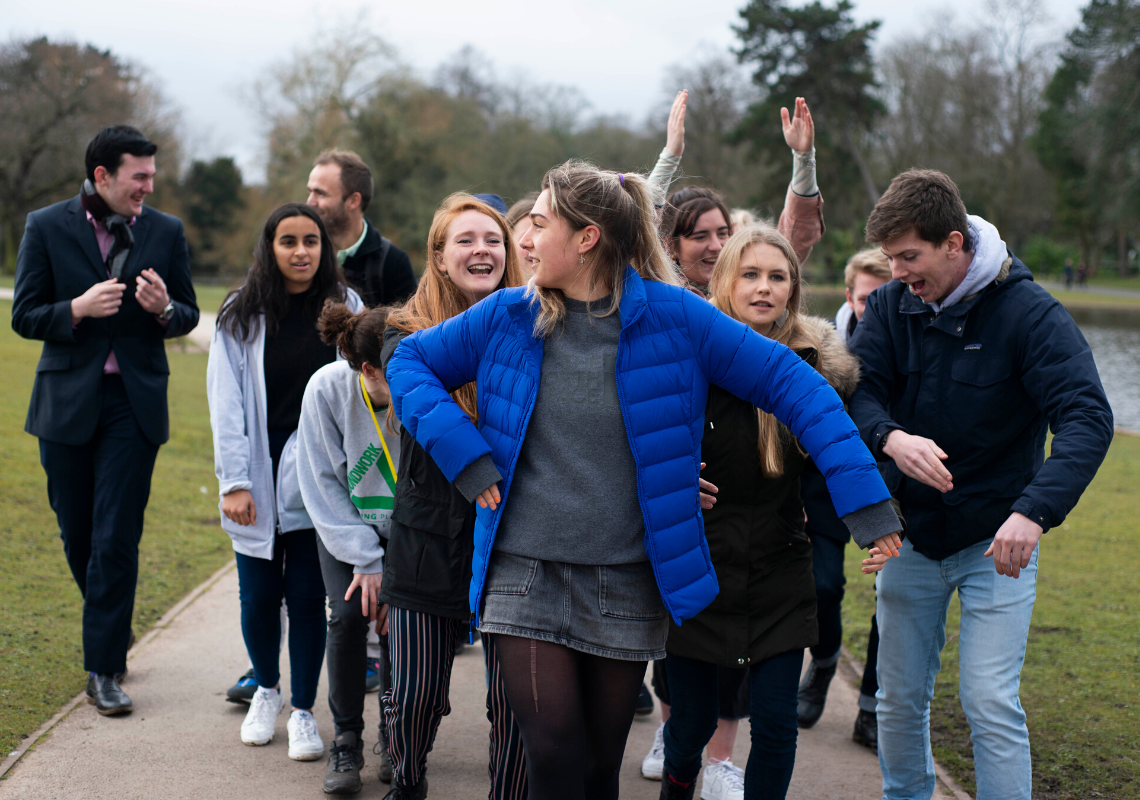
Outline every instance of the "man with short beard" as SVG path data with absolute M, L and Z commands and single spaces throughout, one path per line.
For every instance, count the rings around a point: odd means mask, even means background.
M 130 712 L 134 705 L 119 685 L 133 633 L 131 627 L 138 570 L 138 548 L 157 450 L 169 437 L 167 398 L 168 368 L 164 340 L 185 335 L 197 326 L 199 314 L 191 281 L 187 245 L 181 220 L 144 206 L 145 197 L 154 191 L 156 145 L 131 126 L 117 125 L 102 130 L 86 147 L 86 179 L 78 196 L 29 214 L 18 254 L 12 327 L 20 336 L 44 341 L 24 430 L 38 437 L 42 464 L 47 475 L 49 502 L 57 517 L 68 565 L 84 599 L 82 636 L 88 700 L 102 716 Z
M 373 195 L 374 188 L 371 171 L 357 153 L 333 148 L 322 152 L 315 161 L 307 185 L 309 194 L 307 204 L 316 209 L 322 218 L 332 242 L 338 249 L 337 256 L 349 283 L 359 294 L 367 307 L 402 304 L 416 289 L 416 280 L 408 255 L 384 237 L 364 217 Z
M 898 557 L 888 560 L 877 580 L 878 660 L 878 748 L 885 800 L 928 800 L 935 787 L 928 714 L 944 644 L 947 607 L 955 590 L 960 600 L 959 697 L 970 727 L 979 800 L 1030 800 L 1032 781 L 1029 735 L 1018 693 L 1036 587 L 1039 540 L 1046 531 L 1061 524 L 1096 473 L 1113 437 L 1113 418 L 1089 346 L 1066 310 L 1034 281 L 1027 267 L 1010 253 L 995 226 L 968 213 L 954 182 L 935 170 L 910 170 L 896 177 L 867 220 L 866 236 L 887 258 L 895 280 L 871 293 L 849 347 L 862 361 L 863 378 L 850 403 L 850 413 L 872 454 L 894 463 L 904 476 L 896 493 L 908 526 Z M 1055 433 L 1047 461 L 1043 450 L 1049 428 Z

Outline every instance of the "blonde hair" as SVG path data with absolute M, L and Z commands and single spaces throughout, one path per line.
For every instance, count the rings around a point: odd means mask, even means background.
M 548 171 L 542 180 L 542 190 L 549 190 L 551 211 L 575 233 L 593 224 L 599 231 L 599 241 L 589 252 L 583 269 L 589 270 L 588 288 L 591 295 L 597 286 L 604 285 L 610 292 L 610 305 L 603 315 L 617 313 L 620 303 L 625 265 L 632 265 L 642 278 L 680 286 L 683 281 L 671 259 L 667 256 L 657 232 L 653 197 L 647 180 L 639 174 L 608 172 L 583 161 L 571 160 Z M 533 332 L 536 338 L 544 338 L 558 327 L 565 317 L 564 295 L 561 290 L 539 287 L 531 282 L 534 299 L 540 306 Z
M 746 227 L 756 225 L 758 221 L 755 214 L 751 210 L 740 208 L 735 208 L 731 210 L 729 222 L 733 230 L 739 230 Z
M 769 245 L 779 250 L 786 260 L 790 275 L 791 289 L 786 308 L 786 318 L 769 333 L 768 337 L 794 349 L 802 344 L 802 278 L 800 261 L 790 242 L 773 227 L 766 225 L 755 225 L 740 230 L 727 240 L 717 260 L 709 285 L 709 301 L 720 310 L 737 320 L 742 321 L 732 306 L 732 296 L 740 276 L 740 265 L 748 250 L 756 245 Z M 792 435 L 772 414 L 757 410 L 759 426 L 758 446 L 763 474 L 771 479 L 783 475 L 783 450 Z
M 888 281 L 893 279 L 886 255 L 877 247 L 872 247 L 858 252 L 851 256 L 845 267 L 844 278 L 847 289 L 853 291 L 855 280 L 858 274 L 867 274 Z
M 524 282 L 510 228 L 501 214 L 472 195 L 460 192 L 448 196 L 436 211 L 428 234 L 426 264 L 415 294 L 401 307 L 391 311 L 388 317 L 388 325 L 410 333 L 436 325 L 467 310 L 469 303 L 461 291 L 440 268 L 449 226 L 462 213 L 473 210 L 485 214 L 496 222 L 502 233 L 505 252 L 505 267 L 503 275 L 496 289 L 521 286 Z M 477 400 L 475 383 L 471 382 L 452 392 L 452 397 L 473 422 L 477 422 Z M 394 418 L 391 405 L 388 413 L 390 426 Z

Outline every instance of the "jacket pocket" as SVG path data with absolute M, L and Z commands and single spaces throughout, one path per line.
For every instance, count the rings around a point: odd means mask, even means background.
M 983 359 L 961 358 L 953 362 L 951 369 L 951 376 L 954 381 L 971 386 L 984 387 L 994 385 L 1003 381 L 1009 377 L 1012 371 L 1011 363 L 1004 359 Z
M 410 528 L 454 539 L 465 529 L 468 507 L 457 508 L 450 493 L 441 495 L 435 492 L 412 487 L 410 483 L 406 486 L 398 486 L 391 517 L 392 521 Z M 405 480 L 401 475 L 401 483 Z
M 484 590 L 486 594 L 493 594 L 523 596 L 528 594 L 533 584 L 539 563 L 537 559 L 500 552 L 492 553 Z
M 36 370 L 37 373 L 45 372 L 64 371 L 70 369 L 71 363 L 71 355 L 67 354 L 42 356 L 37 365 Z
M 632 620 L 658 620 L 664 618 L 666 612 L 651 564 L 647 561 L 628 564 L 606 565 L 598 566 L 599 604 L 602 615 L 613 618 Z

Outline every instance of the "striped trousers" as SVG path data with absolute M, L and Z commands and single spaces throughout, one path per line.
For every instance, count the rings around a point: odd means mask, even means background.
M 390 606 L 388 639 L 392 673 L 392 686 L 382 699 L 389 757 L 392 763 L 394 783 L 410 788 L 420 782 L 442 718 L 450 713 L 449 690 L 456 643 L 469 632 L 467 622 Z M 507 699 L 494 651 L 494 636 L 483 634 L 488 683 L 486 701 L 488 718 L 491 723 L 489 754 L 490 800 L 527 800 L 527 787 L 524 750 L 520 733 Z

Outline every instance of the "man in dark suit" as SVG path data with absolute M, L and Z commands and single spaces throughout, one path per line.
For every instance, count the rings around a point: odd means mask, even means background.
M 416 289 L 416 280 L 408 255 L 385 238 L 363 217 L 373 196 L 374 187 L 371 171 L 359 155 L 350 151 L 332 149 L 322 152 L 316 159 L 308 181 L 308 204 L 318 211 L 334 244 L 347 281 L 358 293 L 369 308 L 403 303 Z
M 157 450 L 169 437 L 167 398 L 168 367 L 164 339 L 188 334 L 200 319 L 190 276 L 188 251 L 181 220 L 142 205 L 153 189 L 156 146 L 134 128 L 120 125 L 104 129 L 87 145 L 85 182 L 79 196 L 29 214 L 18 255 L 12 326 L 20 336 L 44 341 L 24 430 L 38 437 L 51 507 L 57 516 L 68 564 L 84 598 L 83 641 L 88 700 L 104 715 L 130 712 L 133 704 L 117 683 L 126 666 L 138 569 L 138 548 Z

